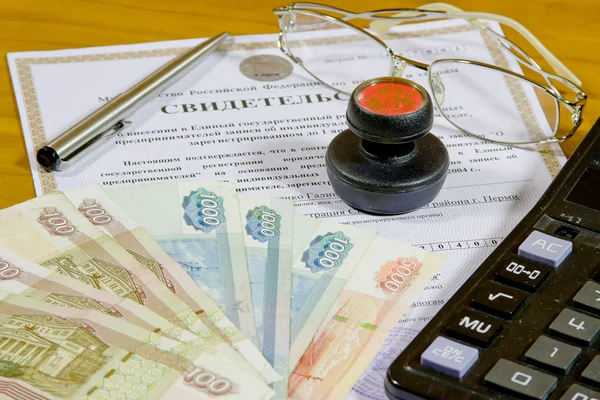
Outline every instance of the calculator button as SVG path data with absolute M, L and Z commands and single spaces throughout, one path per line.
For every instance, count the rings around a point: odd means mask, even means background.
M 600 320 L 569 309 L 564 309 L 554 321 L 550 324 L 550 331 L 556 334 L 567 337 L 567 338 L 586 345 L 590 345 L 595 339 L 600 331 Z
M 440 336 L 436 338 L 421 356 L 421 364 L 427 367 L 432 368 L 440 372 L 456 378 L 462 378 L 476 362 L 479 356 L 479 350 Z
M 557 378 L 552 376 L 501 358 L 484 378 L 487 383 L 518 395 L 522 398 L 545 399 L 557 387 Z
M 579 291 L 576 295 L 573 300 L 574 304 L 579 308 L 596 313 L 600 313 L 600 284 L 594 282 L 588 281 Z
M 577 384 L 573 384 L 569 389 L 559 400 L 600 400 L 600 392 L 589 389 Z
M 527 294 L 516 289 L 493 282 L 488 282 L 483 287 L 476 295 L 472 302 L 472 307 L 506 319 L 510 319 L 522 305 Z
M 546 277 L 549 271 L 549 268 L 541 265 L 533 265 L 533 264 L 517 258 L 513 258 L 508 261 L 505 261 L 498 270 L 495 279 L 502 282 L 529 292 L 534 292 L 539 287 Z
M 600 356 L 596 356 L 590 363 L 583 372 L 582 376 L 585 380 L 590 381 L 596 385 L 600 385 Z
M 501 328 L 502 321 L 494 317 L 478 312 L 470 310 L 464 310 L 457 315 L 450 323 L 447 329 L 450 336 L 460 339 L 472 344 L 482 347 L 487 347 L 491 342 Z
M 558 267 L 571 252 L 572 250 L 572 242 L 562 239 L 560 239 L 538 231 L 533 231 L 518 248 L 518 255 L 525 258 L 545 264 L 552 267 Z
M 575 229 L 562 225 L 560 227 L 555 230 L 554 234 L 558 235 L 559 236 L 565 237 L 572 240 L 576 238 L 579 234 L 581 232 Z
M 557 341 L 546 336 L 541 336 L 536 341 L 529 349 L 525 355 L 526 360 L 532 364 L 536 364 L 553 371 L 565 374 L 568 373 L 581 353 L 581 349 L 577 347 Z

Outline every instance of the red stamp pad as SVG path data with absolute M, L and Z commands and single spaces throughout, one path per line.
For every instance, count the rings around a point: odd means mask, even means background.
M 394 81 L 377 81 L 372 84 L 367 86 L 357 95 L 356 99 L 362 107 L 372 112 L 383 115 L 399 115 L 411 113 L 419 109 L 423 103 L 423 96 L 417 88 L 405 83 Z

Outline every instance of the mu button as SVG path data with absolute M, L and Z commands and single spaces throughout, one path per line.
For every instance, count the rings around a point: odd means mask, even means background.
M 480 347 L 487 347 L 496 335 L 500 332 L 502 325 L 502 320 L 482 313 L 470 310 L 464 310 L 456 314 L 456 317 L 452 319 L 447 329 L 448 335 Z

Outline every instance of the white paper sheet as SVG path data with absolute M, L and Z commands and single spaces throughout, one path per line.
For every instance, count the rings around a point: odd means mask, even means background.
M 350 208 L 335 196 L 329 184 L 323 158 L 328 142 L 345 127 L 346 98 L 316 82 L 300 68 L 289 63 L 275 45 L 276 35 L 234 36 L 194 72 L 147 106 L 130 132 L 117 136 L 112 146 L 106 146 L 65 172 L 51 174 L 38 170 L 34 152 L 66 128 L 164 63 L 182 50 L 200 41 L 193 40 L 46 52 L 12 53 L 8 57 L 37 193 L 76 189 L 97 183 L 112 186 L 176 179 L 227 180 L 237 183 L 241 193 L 292 198 L 299 213 L 375 229 L 380 235 L 433 250 L 448 252 L 449 261 L 391 335 L 382 351 L 350 397 L 357 398 L 383 398 L 383 377 L 388 364 L 437 311 L 502 239 L 534 205 L 565 160 L 559 148 L 537 150 L 502 147 L 461 134 L 438 116 L 432 130 L 448 147 L 452 165 L 444 187 L 438 197 L 426 207 L 406 215 L 383 217 L 364 215 Z M 487 40 L 469 26 L 451 21 L 442 21 L 398 28 L 389 46 L 412 57 L 429 62 L 442 57 L 466 58 L 517 68 L 516 61 L 507 57 L 495 42 Z M 515 103 L 538 129 L 548 129 L 540 119 L 541 109 L 533 94 L 526 91 L 517 96 L 508 87 L 492 86 L 495 94 Z M 252 56 L 276 56 L 274 70 L 259 69 L 257 59 L 247 60 Z M 427 87 L 425 73 L 407 70 L 405 75 Z M 316 44 L 325 37 L 312 33 L 305 36 Z M 269 77 L 290 73 L 285 79 L 268 81 Z M 343 34 L 327 30 L 329 41 Z M 362 65 L 368 79 L 368 65 Z

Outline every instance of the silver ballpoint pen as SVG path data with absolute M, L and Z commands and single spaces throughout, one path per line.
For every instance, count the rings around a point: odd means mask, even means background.
M 198 45 L 170 61 L 125 92 L 121 93 L 92 113 L 62 133 L 37 152 L 37 161 L 46 171 L 59 171 L 64 169 L 84 154 L 94 146 L 121 131 L 132 122 L 126 120 L 139 109 L 187 74 L 201 62 L 227 38 L 228 33 L 224 32 Z

